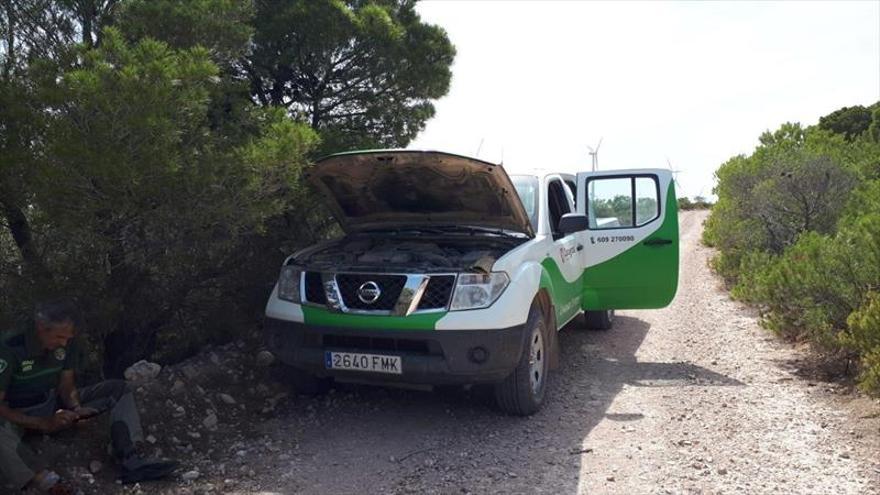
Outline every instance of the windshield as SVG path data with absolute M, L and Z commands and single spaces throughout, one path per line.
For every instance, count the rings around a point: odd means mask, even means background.
M 539 198 L 538 195 L 538 180 L 535 176 L 517 175 L 512 175 L 510 178 L 519 196 L 534 231 L 537 231 L 537 207 Z

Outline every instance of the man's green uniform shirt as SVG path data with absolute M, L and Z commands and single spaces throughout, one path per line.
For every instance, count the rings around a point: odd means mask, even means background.
M 76 369 L 78 352 L 73 338 L 67 346 L 49 352 L 43 349 L 37 337 L 35 328 L 32 321 L 29 327 L 6 336 L 0 344 L 0 391 L 5 391 L 5 401 L 8 406 L 16 409 L 25 408 L 41 403 L 48 399 L 51 391 L 58 386 L 61 370 Z

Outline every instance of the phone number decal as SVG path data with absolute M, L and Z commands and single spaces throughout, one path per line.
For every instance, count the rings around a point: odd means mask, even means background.
M 592 244 L 607 243 L 633 242 L 635 241 L 635 237 L 631 235 L 623 235 L 619 236 L 607 236 L 591 237 L 590 239 Z

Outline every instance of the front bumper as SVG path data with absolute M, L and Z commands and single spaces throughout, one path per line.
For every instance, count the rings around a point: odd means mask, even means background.
M 322 377 L 334 377 L 383 382 L 440 385 L 467 384 L 499 382 L 508 376 L 517 365 L 525 344 L 525 324 L 503 329 L 479 330 L 430 330 L 422 331 L 372 330 L 310 325 L 267 317 L 265 324 L 268 347 L 282 362 Z M 401 375 L 329 369 L 325 367 L 324 352 L 330 350 L 401 356 L 402 370 Z M 477 347 L 486 350 L 485 362 L 474 361 L 474 351 Z

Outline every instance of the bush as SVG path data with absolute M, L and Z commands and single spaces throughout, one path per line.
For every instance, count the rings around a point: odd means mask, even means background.
M 880 325 L 876 325 L 876 293 L 880 285 L 880 208 L 855 216 L 848 216 L 842 220 L 840 232 L 832 236 L 809 232 L 803 235 L 781 255 L 758 251 L 751 252 L 742 258 L 738 270 L 738 281 L 732 292 L 735 297 L 756 305 L 761 309 L 765 326 L 790 339 L 811 341 L 821 351 L 850 359 L 861 356 L 866 381 L 872 376 L 871 371 L 876 365 L 877 341 L 880 337 Z M 880 194 L 870 197 L 880 191 L 880 184 L 873 183 L 866 186 L 854 202 L 865 204 L 880 200 Z M 866 387 L 877 390 L 873 384 Z
M 763 325 L 788 339 L 810 341 L 819 351 L 845 361 L 858 360 L 859 382 L 865 390 L 880 394 L 880 208 L 880 145 L 861 120 L 855 132 L 843 112 L 823 121 L 827 129 L 807 128 L 788 123 L 775 132 L 762 135 L 761 144 L 751 156 L 735 156 L 716 171 L 718 200 L 705 226 L 703 242 L 720 250 L 711 265 L 732 287 L 732 296 L 759 307 Z
M 848 323 L 850 330 L 843 339 L 844 344 L 851 348 L 861 356 L 859 381 L 861 386 L 866 392 L 880 394 L 880 292 L 872 292 L 867 298 L 866 303 L 856 311 L 852 313 L 848 319 Z
M 684 210 L 709 209 L 712 207 L 712 203 L 708 201 L 704 197 L 700 196 L 696 196 L 693 200 L 687 197 L 678 198 L 678 210 Z

